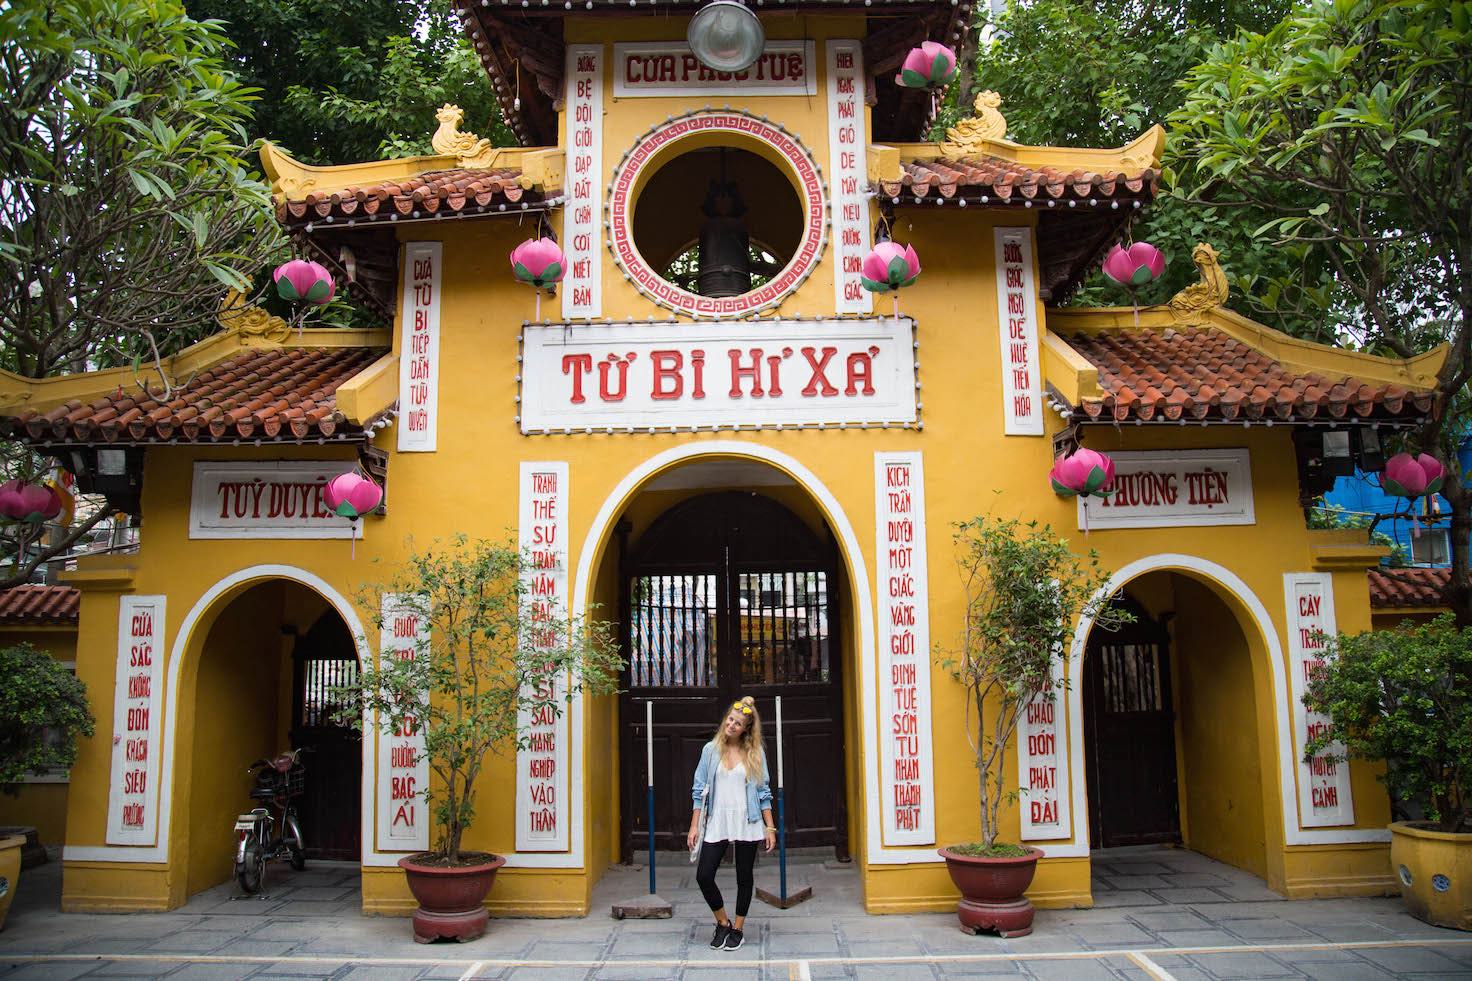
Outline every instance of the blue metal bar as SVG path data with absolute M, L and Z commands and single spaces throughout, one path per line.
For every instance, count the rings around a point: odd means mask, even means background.
M 647 813 L 649 833 L 649 891 L 650 895 L 656 894 L 655 846 L 655 815 L 654 811 L 655 801 L 653 784 L 651 780 L 647 792 Z

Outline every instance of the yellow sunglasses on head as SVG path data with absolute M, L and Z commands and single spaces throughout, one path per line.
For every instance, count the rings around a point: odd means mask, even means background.
M 751 707 L 741 702 L 736 702 L 731 705 L 731 710 L 734 711 L 738 710 L 747 715 L 751 715 L 752 711 Z

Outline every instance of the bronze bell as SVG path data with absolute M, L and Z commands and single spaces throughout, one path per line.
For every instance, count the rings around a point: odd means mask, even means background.
M 751 287 L 749 236 L 741 217 L 746 210 L 735 182 L 712 179 L 702 210 L 707 219 L 700 230 L 698 288 L 700 295 L 714 298 L 738 296 L 749 291 Z

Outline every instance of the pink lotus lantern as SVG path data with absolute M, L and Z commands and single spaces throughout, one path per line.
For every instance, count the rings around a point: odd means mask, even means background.
M 355 559 L 355 544 L 361 517 L 379 506 L 383 498 L 383 490 L 377 484 L 355 472 L 349 471 L 329 480 L 324 490 L 324 500 L 330 510 L 338 516 L 347 518 L 352 524 L 352 545 L 351 554 Z
M 1115 464 L 1108 455 L 1083 447 L 1079 447 L 1071 453 L 1057 458 L 1049 475 L 1053 490 L 1060 496 L 1082 498 L 1082 512 L 1083 529 L 1087 535 L 1088 496 L 1104 497 L 1112 491 L 1115 477 Z
M 536 320 L 540 320 L 541 291 L 545 289 L 549 292 L 564 278 L 566 271 L 566 259 L 564 253 L 555 240 L 549 237 L 543 237 L 536 239 L 528 239 L 517 246 L 509 255 L 513 273 L 519 281 L 533 285 L 536 289 Z
M 0 485 L 0 517 L 8 520 L 36 524 L 52 520 L 60 514 L 63 502 L 55 490 L 49 486 L 25 483 L 17 478 Z
M 1381 488 L 1389 495 L 1410 500 L 1423 496 L 1431 497 L 1440 491 L 1443 484 L 1445 471 L 1441 462 L 1434 457 L 1424 453 L 1414 456 L 1403 452 L 1387 460 L 1381 476 Z M 1419 520 L 1412 506 L 1411 511 L 1413 537 L 1419 537 Z
M 898 318 L 898 302 L 897 291 L 914 283 L 922 271 L 919 260 L 912 246 L 899 244 L 891 241 L 879 241 L 863 260 L 860 276 L 862 288 L 875 293 L 894 293 L 894 313 Z
M 335 284 L 331 275 L 326 268 L 317 262 L 299 259 L 293 259 L 277 267 L 272 274 L 279 296 L 291 302 L 324 305 L 332 299 L 335 293 Z
M 895 80 L 902 87 L 917 89 L 945 87 L 957 74 L 957 55 L 953 49 L 937 42 L 927 41 L 909 51 Z
M 1165 257 L 1156 247 L 1146 242 L 1132 243 L 1127 250 L 1116 244 L 1107 255 L 1102 266 L 1102 272 L 1110 282 L 1129 291 L 1134 312 L 1135 327 L 1139 326 L 1136 293 L 1138 288 L 1152 282 L 1163 273 L 1165 266 Z

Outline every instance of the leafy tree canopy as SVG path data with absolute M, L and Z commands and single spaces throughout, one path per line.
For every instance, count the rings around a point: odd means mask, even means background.
M 219 19 L 235 44 L 232 63 L 244 82 L 260 91 L 250 136 L 274 141 L 302 161 L 317 164 L 345 163 L 432 152 L 428 140 L 436 127 L 435 110 L 448 101 L 465 109 L 465 128 L 504 146 L 516 142 L 501 120 L 489 79 L 451 12 L 448 0 L 425 3 L 408 0 L 185 0 L 195 17 Z
M 0 676 L 6 679 L 0 687 L 0 786 L 11 792 L 24 777 L 70 767 L 76 760 L 78 734 L 92 736 L 95 724 L 87 702 L 85 686 L 69 671 L 47 653 L 25 643 L 0 649 Z

